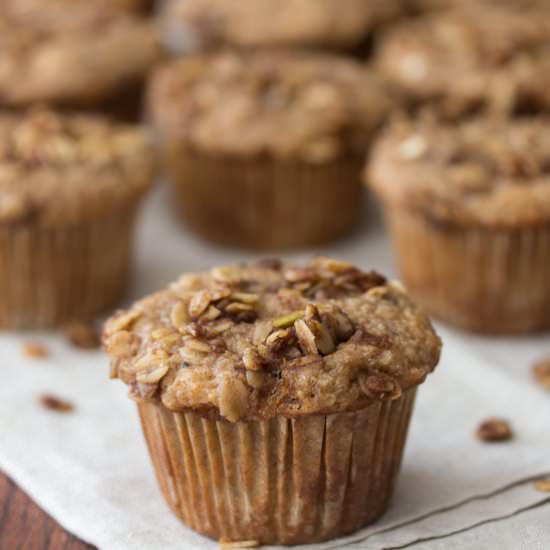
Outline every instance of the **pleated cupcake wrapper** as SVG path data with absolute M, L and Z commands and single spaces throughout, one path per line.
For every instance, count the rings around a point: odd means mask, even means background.
M 262 543 L 296 544 L 325 540 L 352 532 L 373 521 L 385 511 L 398 473 L 416 391 L 414 387 L 396 401 L 379 402 L 359 411 L 291 418 L 277 417 L 272 420 L 234 423 L 207 419 L 194 412 L 173 413 L 158 404 L 138 403 L 143 428 L 161 490 L 172 511 L 191 528 L 210 537 L 232 540 L 257 540 Z
M 40 226 L 26 223 L 0 225 L 0 327 L 20 329 L 48 327 L 79 319 L 86 319 L 106 309 L 119 299 L 127 283 L 131 256 L 131 242 L 136 208 L 136 204 L 131 204 L 125 209 L 118 209 L 96 219 L 78 224 L 54 226 Z
M 357 225 L 361 209 L 362 191 L 360 180 L 360 161 L 352 157 L 319 164 L 254 158 L 246 159 L 208 156 L 169 146 L 166 156 L 167 169 L 178 208 L 185 222 L 204 238 L 220 243 L 251 248 L 272 249 L 322 244 L 346 235 Z
M 550 224 L 505 229 L 447 225 L 435 222 L 419 212 L 399 206 L 388 206 L 386 212 L 397 254 L 402 277 L 411 294 L 433 315 L 463 328 L 488 333 L 517 333 L 540 330 L 550 327 Z

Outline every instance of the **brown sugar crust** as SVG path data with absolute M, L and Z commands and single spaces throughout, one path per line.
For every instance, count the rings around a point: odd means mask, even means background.
M 425 119 L 415 122 L 402 122 L 387 130 L 374 146 L 367 174 L 370 185 L 384 201 L 403 204 L 423 210 L 428 216 L 438 220 L 503 228 L 550 222 L 550 137 L 548 133 L 550 118 L 535 118 L 499 119 L 481 118 L 456 124 L 444 124 Z
M 318 257 L 303 267 L 273 262 L 215 268 L 210 272 L 183 276 L 169 288 L 137 302 L 131 309 L 117 313 L 104 325 L 103 344 L 112 361 L 113 375 L 129 385 L 131 396 L 138 400 L 159 402 L 172 411 L 194 410 L 235 421 L 242 419 L 267 419 L 278 415 L 291 416 L 357 410 L 374 401 L 396 399 L 407 389 L 422 383 L 438 362 L 441 344 L 427 317 L 414 306 L 400 285 L 388 282 L 376 272 L 365 273 L 346 263 Z
M 234 155 L 246 157 L 264 155 L 282 159 L 301 159 L 313 162 L 322 162 L 352 154 L 362 154 L 374 131 L 382 122 L 390 107 L 390 101 L 383 86 L 375 76 L 359 63 L 336 56 L 306 52 L 280 52 L 239 53 L 229 52 L 193 56 L 169 63 L 159 69 L 154 77 L 150 91 L 150 101 L 153 118 L 162 135 L 202 152 Z
M 23 115 L 4 114 L 0 116 L 0 224 L 30 223 L 48 225 L 85 221 L 106 210 L 127 204 L 128 199 L 140 196 L 151 184 L 154 169 L 153 154 L 144 131 L 134 126 L 109 122 L 104 118 L 79 115 L 62 115 L 46 110 L 35 110 Z
M 533 10 L 522 11 L 478 5 L 408 20 L 391 28 L 382 38 L 377 49 L 376 62 L 382 73 L 399 86 L 415 100 L 439 101 L 443 113 L 453 115 L 476 109 L 482 109 L 500 112 L 531 112 L 550 107 L 550 12 Z
M 142 18 L 131 16 L 97 17 L 93 13 L 81 15 L 69 14 L 54 25 L 47 16 L 31 17 L 23 23 L 16 18 L 0 15 L 0 105 L 16 107 L 38 102 L 84 106 L 92 104 L 123 87 L 144 77 L 147 71 L 160 56 L 160 46 L 154 24 Z
M 211 46 L 228 45 L 248 47 L 259 46 L 279 46 L 318 45 L 330 47 L 350 47 L 358 43 L 378 24 L 398 14 L 402 9 L 399 0 L 318 0 L 306 2 L 302 0 L 174 0 L 166 4 L 163 20 L 168 32 L 173 33 L 175 28 L 183 26 L 186 34 L 200 46 Z

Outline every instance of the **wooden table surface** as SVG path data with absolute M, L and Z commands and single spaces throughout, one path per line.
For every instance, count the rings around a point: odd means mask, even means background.
M 10 480 L 0 472 L 0 549 L 11 550 L 95 550 L 91 547 L 68 533 L 56 522 L 43 511 L 21 490 Z

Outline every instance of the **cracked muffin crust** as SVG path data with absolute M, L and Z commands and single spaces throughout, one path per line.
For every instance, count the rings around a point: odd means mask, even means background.
M 272 52 L 240 53 L 227 51 L 221 53 L 197 55 L 168 63 L 157 71 L 152 80 L 149 102 L 154 121 L 163 138 L 178 140 L 188 148 L 219 155 L 253 156 L 262 155 L 280 159 L 298 159 L 313 163 L 327 162 L 337 157 L 354 154 L 362 155 L 374 132 L 380 125 L 389 111 L 390 103 L 386 89 L 373 73 L 358 63 L 338 56 L 309 52 Z
M 146 132 L 135 126 L 110 122 L 103 118 L 83 115 L 65 115 L 44 109 L 37 109 L 22 115 L 5 113 L 0 116 L 0 224 L 28 224 L 50 226 L 76 223 L 93 218 L 102 212 L 140 196 L 151 184 L 154 170 L 153 153 Z
M 414 306 L 402 288 L 374 272 L 363 272 L 347 263 L 325 258 L 318 258 L 303 267 L 273 261 L 247 265 L 215 268 L 208 273 L 185 275 L 167 289 L 138 302 L 130 309 L 116 314 L 104 326 L 103 344 L 112 361 L 112 374 L 129 385 L 131 396 L 137 400 L 158 403 L 172 411 L 192 410 L 213 418 L 224 418 L 230 421 L 267 419 L 282 415 L 288 417 L 359 410 L 374 402 L 397 399 L 407 390 L 423 382 L 438 362 L 441 344 L 427 317 Z
M 545 116 L 534 118 L 498 119 L 483 117 L 454 124 L 439 123 L 430 117 L 416 122 L 404 121 L 388 129 L 373 148 L 368 173 L 371 186 L 384 201 L 409 205 L 438 220 L 500 228 L 550 223 L 550 137 L 548 133 L 550 119 Z
M 550 13 L 546 10 L 515 10 L 497 6 L 477 5 L 433 14 L 417 19 L 408 20 L 391 28 L 382 36 L 377 49 L 376 62 L 381 72 L 398 86 L 412 102 L 432 101 L 445 116 L 455 116 L 475 110 L 485 110 L 499 113 L 542 111 L 550 107 Z
M 33 103 L 42 102 L 62 107 L 90 108 L 107 101 L 110 97 L 127 89 L 135 88 L 160 55 L 160 46 L 154 25 L 148 20 L 130 15 L 110 16 L 92 10 L 88 12 L 68 12 L 61 18 L 49 18 L 47 11 L 21 16 L 0 13 L 0 106 L 7 108 L 21 108 Z
M 173 0 L 167 2 L 162 19 L 168 42 L 186 45 L 190 43 L 199 47 L 208 47 L 226 45 L 247 47 L 264 46 L 321 46 L 335 48 L 349 48 L 358 44 L 379 24 L 399 14 L 402 8 L 398 0 L 387 0 L 380 2 L 373 0 L 317 0 L 313 2 L 300 0 L 259 0 L 253 1 L 231 0 Z

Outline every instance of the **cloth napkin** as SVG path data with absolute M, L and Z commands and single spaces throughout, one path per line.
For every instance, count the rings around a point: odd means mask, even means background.
M 145 550 L 216 549 L 216 543 L 190 531 L 170 514 L 157 488 L 133 404 L 126 396 L 126 389 L 120 382 L 108 380 L 108 359 L 99 352 L 75 350 L 55 333 L 15 334 L 0 334 L 0 467 L 68 530 L 103 550 Z M 445 344 L 441 365 L 419 391 L 400 479 L 388 513 L 374 525 L 347 538 L 307 547 L 328 550 L 342 547 L 381 550 L 440 537 L 532 508 L 548 500 L 550 495 L 534 490 L 532 480 L 550 474 L 550 397 L 529 378 L 529 365 L 535 359 L 550 352 L 549 338 L 492 339 L 469 336 L 438 325 Z M 161 287 L 182 272 L 252 257 L 233 250 L 214 247 L 191 238 L 167 212 L 167 200 L 162 189 L 151 197 L 140 224 L 136 276 L 130 299 Z M 295 254 L 294 258 L 306 258 L 317 252 L 341 257 L 366 268 L 374 267 L 389 274 L 393 272 L 389 244 L 375 213 L 361 235 L 326 249 Z M 512 442 L 490 445 L 479 442 L 473 435 L 478 422 L 491 415 L 509 418 L 516 435 Z M 68 415 L 42 409 L 36 397 L 49 392 L 74 403 L 76 410 Z M 41 360 L 23 357 L 20 347 L 29 340 L 46 343 L 51 357 Z M 512 540 L 518 530 L 512 526 L 509 533 L 502 540 Z M 473 543 L 460 548 L 481 548 Z

